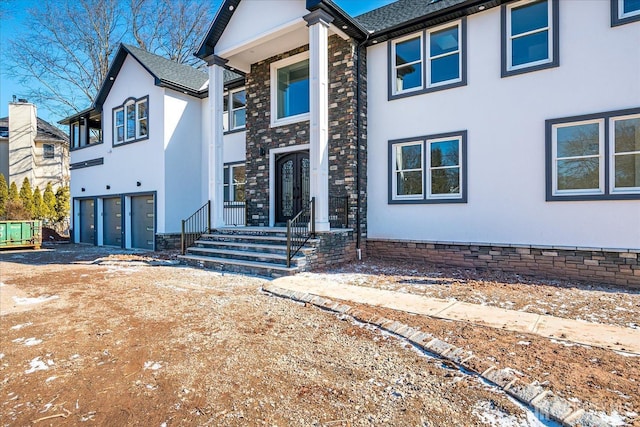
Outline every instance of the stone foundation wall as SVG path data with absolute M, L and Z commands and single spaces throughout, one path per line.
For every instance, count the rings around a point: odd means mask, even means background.
M 155 237 L 155 245 L 156 251 L 169 250 L 181 250 L 181 233 L 169 234 L 162 234 L 158 233 Z
M 369 256 L 393 260 L 413 260 L 430 264 L 494 270 L 548 278 L 567 279 L 621 286 L 640 290 L 640 250 L 622 250 L 585 248 L 528 246 L 522 245 L 496 246 L 491 245 L 412 241 L 399 241 L 380 239 L 367 239 L 367 252 Z
M 349 229 L 317 233 L 318 242 L 315 244 L 316 249 L 315 253 L 307 256 L 307 266 L 306 270 L 311 270 L 320 269 L 340 264 L 357 260 L 356 243 L 355 231 Z

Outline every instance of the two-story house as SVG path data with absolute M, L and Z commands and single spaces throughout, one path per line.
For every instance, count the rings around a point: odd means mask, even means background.
M 168 160 L 156 159 L 134 137 L 131 146 L 145 154 L 116 163 L 108 171 L 142 159 L 183 192 L 176 201 L 184 210 L 157 224 L 156 234 L 177 230 L 179 216 L 185 217 L 205 202 L 211 202 L 211 229 L 226 226 L 225 205 L 231 192 L 247 203 L 243 222 L 250 227 L 276 228 L 311 205 L 314 229 L 333 260 L 352 260 L 364 255 L 567 277 L 636 286 L 640 283 L 640 27 L 640 4 L 634 0 L 569 1 L 559 0 L 400 0 L 360 16 L 350 16 L 330 0 L 225 0 L 196 54 L 209 63 L 202 87 L 186 96 L 199 100 L 200 140 L 181 138 L 179 144 L 198 144 L 198 158 L 184 158 L 175 169 L 161 169 Z M 112 136 L 121 121 L 117 112 L 144 99 L 138 84 L 121 93 L 102 121 L 108 150 L 122 150 Z M 335 234 L 336 200 L 345 200 L 348 232 Z M 164 86 L 148 71 L 120 69 L 118 80 L 139 79 L 147 74 L 152 85 Z M 192 119 L 190 115 L 164 114 L 164 127 Z M 92 174 L 72 185 L 73 200 L 83 198 L 73 187 L 95 181 Z M 231 191 L 230 170 L 243 175 L 236 191 Z M 227 83 L 229 71 L 241 75 L 234 90 Z M 157 194 L 157 206 L 173 203 L 168 192 L 164 200 Z M 133 124 L 140 113 L 131 106 Z

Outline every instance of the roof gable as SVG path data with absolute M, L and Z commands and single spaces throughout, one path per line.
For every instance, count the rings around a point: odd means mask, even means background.
M 94 101 L 94 108 L 100 109 L 112 87 L 116 78 L 122 67 L 128 54 L 137 61 L 154 79 L 156 85 L 171 88 L 194 96 L 203 97 L 206 95 L 206 84 L 208 80 L 208 74 L 189 65 L 181 64 L 130 45 L 121 44 L 108 72 L 104 82 Z

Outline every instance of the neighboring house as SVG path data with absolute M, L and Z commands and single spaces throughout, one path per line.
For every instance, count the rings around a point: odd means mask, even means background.
M 196 55 L 208 62 L 208 92 L 201 104 L 202 161 L 192 160 L 186 170 L 200 177 L 182 182 L 183 191 L 200 195 L 199 203 L 212 202 L 212 228 L 224 227 L 230 161 L 244 161 L 246 226 L 280 226 L 315 199 L 315 229 L 333 261 L 354 259 L 363 252 L 375 256 L 593 280 L 636 286 L 640 283 L 640 59 L 640 4 L 635 0 L 570 1 L 556 0 L 401 0 L 355 18 L 348 15 L 330 0 L 225 0 Z M 345 238 L 334 239 L 335 200 L 346 198 L 349 230 Z M 234 101 L 234 90 L 228 91 L 224 77 L 229 70 L 243 74 L 245 90 Z M 236 106 L 247 130 L 234 135 Z M 232 160 L 227 153 L 244 145 L 244 155 Z M 165 170 L 165 180 L 183 178 Z M 228 142 L 233 135 L 242 139 L 231 148 Z M 130 90 L 120 98 L 143 96 Z M 121 70 L 120 79 L 140 78 L 140 74 L 125 76 Z M 190 200 L 191 213 L 199 204 Z
M 69 147 L 67 135 L 62 131 L 44 120 L 37 117 L 37 110 L 35 105 L 23 99 L 9 103 L 9 117 L 0 118 L 0 171 L 5 177 L 8 183 L 15 182 L 19 189 L 25 177 L 29 179 L 32 188 L 39 187 L 43 192 L 48 182 L 52 184 L 54 191 L 58 188 L 69 184 Z

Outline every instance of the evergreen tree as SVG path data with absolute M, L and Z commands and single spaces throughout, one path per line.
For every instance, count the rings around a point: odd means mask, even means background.
M 39 187 L 36 187 L 33 193 L 33 219 L 41 220 L 44 219 L 43 207 L 44 207 L 43 199 Z
M 8 186 L 4 175 L 0 173 L 0 220 L 4 219 L 6 215 L 6 203 L 8 199 Z
M 19 195 L 18 191 L 17 186 L 13 181 L 9 187 L 8 196 L 8 201 L 19 201 Z
M 56 198 L 52 186 L 51 182 L 48 182 L 43 195 L 43 218 L 48 221 L 53 222 L 55 221 L 56 211 Z
M 5 207 L 6 207 L 6 211 L 5 215 L 7 220 L 24 220 L 30 218 L 30 214 L 27 213 L 19 194 L 16 183 L 12 182 L 10 186 L 9 185 L 8 197 Z
M 26 212 L 28 214 L 28 218 L 22 218 L 25 219 L 30 219 L 33 215 L 33 191 L 29 179 L 25 177 L 21 186 L 19 194 L 20 199 L 21 199 Z
M 56 201 L 55 205 L 55 209 L 56 221 L 59 222 L 69 217 L 70 213 L 70 190 L 68 186 L 58 188 L 56 192 L 55 197 Z

